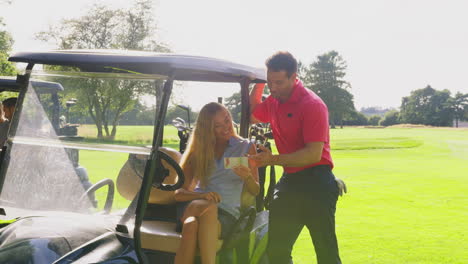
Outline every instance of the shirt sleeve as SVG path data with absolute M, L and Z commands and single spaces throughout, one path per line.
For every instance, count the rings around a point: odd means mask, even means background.
M 268 103 L 269 105 L 269 98 L 267 98 L 267 100 L 257 105 L 256 106 L 252 113 L 253 117 L 263 123 L 269 123 L 270 121 L 270 117 L 269 108 Z
M 323 103 L 316 103 L 314 104 L 310 104 L 305 107 L 303 114 L 303 135 L 304 143 L 315 142 L 329 142 L 329 130 L 328 111 L 327 106 Z

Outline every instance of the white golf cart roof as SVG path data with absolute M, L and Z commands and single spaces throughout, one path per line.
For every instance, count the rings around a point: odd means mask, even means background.
M 82 71 L 97 73 L 119 73 L 123 74 L 127 73 L 140 75 L 144 78 L 172 78 L 173 80 L 190 81 L 215 82 L 243 82 L 246 78 L 255 83 L 265 82 L 266 78 L 266 73 L 265 69 L 257 68 L 239 64 L 223 60 L 205 57 L 174 54 L 134 51 L 110 50 L 59 50 L 61 51 L 38 52 L 19 52 L 12 55 L 9 60 L 13 62 L 20 62 L 32 64 L 39 64 L 69 66 L 78 68 Z

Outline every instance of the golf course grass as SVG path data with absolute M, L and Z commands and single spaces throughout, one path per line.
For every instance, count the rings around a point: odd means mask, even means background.
M 468 187 L 468 129 L 434 128 L 385 128 L 377 129 L 345 127 L 331 130 L 332 154 L 335 163 L 334 174 L 344 180 L 348 187 L 348 193 L 338 200 L 336 216 L 336 227 L 341 256 L 343 263 L 357 264 L 410 263 L 420 264 L 431 263 L 444 263 L 457 264 L 468 263 L 468 245 L 467 241 L 468 229 L 468 201 L 466 191 Z M 98 158 L 94 151 L 80 151 L 80 164 L 90 172 L 90 178 L 93 183 L 105 177 L 115 179 L 121 167 L 128 157 L 127 153 L 110 153 L 107 159 Z M 116 140 L 132 145 L 149 145 L 152 137 L 152 127 L 140 126 L 120 126 L 118 130 Z M 297 240 L 292 254 L 295 263 L 316 263 L 314 250 L 306 227 Z M 164 145 L 178 149 L 177 134 L 175 128 L 167 126 L 165 130 L 165 138 Z M 96 136 L 93 127 L 80 127 L 80 135 L 91 138 Z M 124 208 L 129 202 L 119 197 L 113 205 L 117 208 Z M 97 197 L 102 205 L 104 198 L 103 194 Z M 277 176 L 283 170 L 277 167 Z
M 336 218 L 336 225 L 340 251 L 343 263 L 419 263 L 468 263 L 468 247 L 466 241 L 467 230 L 468 200 L 466 195 L 468 170 L 468 130 L 440 129 L 396 129 L 388 128 L 384 129 L 347 128 L 331 130 L 332 152 L 335 163 L 334 173 L 348 184 L 348 194 L 338 200 Z M 315 257 L 307 229 L 303 229 L 292 254 L 296 263 L 310 263 Z M 408 148 L 400 148 L 403 144 Z

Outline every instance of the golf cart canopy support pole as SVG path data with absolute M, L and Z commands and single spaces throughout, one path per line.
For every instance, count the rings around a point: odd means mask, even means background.
M 250 113 L 249 92 L 249 86 L 251 82 L 250 79 L 246 78 L 240 82 L 241 88 L 241 113 L 240 132 L 240 136 L 244 138 L 248 138 L 248 131 L 250 123 Z
M 173 86 L 173 78 L 171 77 L 165 81 L 161 103 L 156 113 L 156 120 L 153 138 L 152 150 L 148 162 L 146 163 L 145 172 L 140 190 L 138 194 L 138 201 L 136 211 L 136 215 L 134 231 L 134 238 L 135 248 L 139 262 L 142 263 L 148 263 L 146 257 L 142 251 L 141 246 L 141 236 L 140 229 L 146 210 L 150 192 L 154 179 L 156 175 L 157 167 L 162 165 L 158 150 L 162 142 L 164 126 L 164 121 L 166 114 L 166 112 Z

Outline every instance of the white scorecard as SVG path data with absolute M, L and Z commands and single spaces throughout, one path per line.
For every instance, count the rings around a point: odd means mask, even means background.
M 248 158 L 246 157 L 228 157 L 224 158 L 224 167 L 227 169 L 231 169 L 234 167 L 241 165 L 248 167 Z

